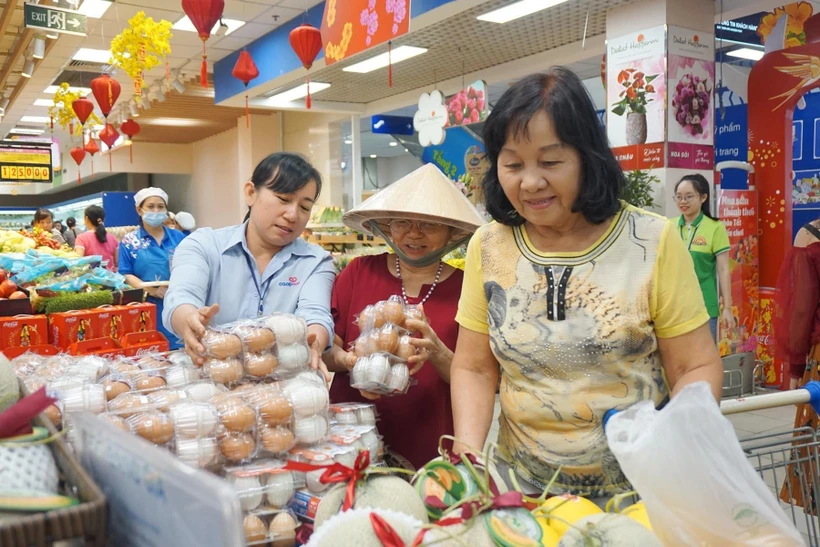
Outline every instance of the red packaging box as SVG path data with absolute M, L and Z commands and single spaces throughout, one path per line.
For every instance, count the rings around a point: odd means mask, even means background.
M 134 303 L 119 307 L 123 310 L 122 318 L 124 327 L 123 335 L 138 332 L 157 331 L 157 318 L 156 305 L 151 303 Z
M 120 341 L 125 356 L 136 356 L 153 353 L 169 351 L 170 346 L 168 341 L 162 334 L 157 331 L 149 331 L 126 334 Z
M 118 341 L 128 332 L 125 327 L 125 323 L 124 318 L 126 311 L 124 306 L 102 306 L 95 309 L 97 315 L 96 320 L 98 327 L 96 334 L 97 337 L 102 338 L 106 337 Z
M 28 352 L 29 352 L 39 355 L 45 355 L 49 356 L 59 354 L 60 350 L 54 346 L 50 345 L 32 345 L 34 346 L 22 347 L 11 347 L 4 350 L 2 352 L 9 360 L 14 359 Z
M 69 353 L 72 355 L 89 355 L 108 356 L 110 357 L 123 355 L 123 350 L 118 342 L 109 338 L 97 338 L 73 343 L 69 347 Z
M 0 350 L 4 350 L 8 348 L 19 347 L 40 346 L 48 343 L 48 322 L 45 315 L 20 315 L 12 317 L 4 317 L 0 318 Z
M 71 344 L 93 339 L 99 337 L 98 333 L 97 316 L 98 314 L 96 310 L 77 310 L 73 311 L 52 314 L 49 316 L 50 336 L 50 340 L 51 344 L 63 350 L 67 350 Z

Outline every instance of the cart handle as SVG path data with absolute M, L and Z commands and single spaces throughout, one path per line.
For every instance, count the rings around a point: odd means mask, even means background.
M 793 390 L 755 396 L 751 397 L 726 400 L 720 403 L 720 409 L 723 415 L 728 415 L 751 411 L 760 410 L 807 403 L 811 405 L 815 412 L 820 413 L 820 381 L 811 381 L 800 388 Z M 613 408 L 604 413 L 603 424 L 605 429 L 610 418 L 622 410 Z

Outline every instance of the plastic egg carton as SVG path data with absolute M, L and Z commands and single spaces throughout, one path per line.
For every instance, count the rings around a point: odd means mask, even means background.
M 375 404 L 369 403 L 362 403 L 349 402 L 345 403 L 339 403 L 330 405 L 329 410 L 330 422 L 334 425 L 375 425 L 378 418 L 378 413 Z
M 267 384 L 240 391 L 242 399 L 253 408 L 257 414 L 258 437 L 261 453 L 273 456 L 284 453 L 291 449 L 296 443 L 294 431 L 294 412 L 290 401 L 278 384 Z
M 262 515 L 245 515 L 243 522 L 247 546 L 263 545 L 274 547 L 294 547 L 296 539 L 296 531 L 299 526 L 299 520 L 293 512 L 287 510 L 283 510 L 274 514 Z
M 201 380 L 203 381 L 194 382 L 185 386 L 183 390 L 186 394 L 188 399 L 198 402 L 210 402 L 211 399 L 217 395 L 224 394 L 229 392 L 225 386 L 209 380 Z
M 174 427 L 174 440 L 171 450 L 178 458 L 192 467 L 203 468 L 214 468 L 222 462 L 217 435 L 219 427 L 219 417 L 216 407 L 212 404 L 186 400 L 175 404 L 170 407 L 168 414 Z
M 306 372 L 286 381 L 278 382 L 284 394 L 290 401 L 294 414 L 293 430 L 297 445 L 311 445 L 320 442 L 326 438 L 329 428 L 328 416 L 329 400 L 329 393 L 327 385 L 318 373 Z
M 259 416 L 254 407 L 246 401 L 240 394 L 229 393 L 215 395 L 209 402 L 214 407 L 218 417 L 217 437 L 220 456 L 228 463 L 236 464 L 249 462 L 259 453 Z
M 285 462 L 278 460 L 259 460 L 247 465 L 230 467 L 226 467 L 223 472 L 224 479 L 230 483 L 239 499 L 243 512 L 258 516 L 274 514 L 285 510 L 290 502 L 296 490 L 305 486 L 304 479 L 298 474 L 285 469 Z
M 325 443 L 313 446 L 294 448 L 288 456 L 290 460 L 324 468 L 337 463 L 352 468 L 358 456 L 358 449 L 353 446 L 346 446 L 330 443 Z M 321 478 L 326 469 L 316 469 L 300 474 L 308 491 L 315 494 L 320 494 L 328 490 L 332 484 L 322 482 Z
M 409 320 L 424 320 L 424 316 L 418 306 L 410 305 L 405 304 L 399 296 L 392 296 L 387 300 L 365 307 L 357 316 L 356 321 L 359 331 L 363 334 L 378 330 L 387 325 L 391 325 L 404 330 Z
M 378 432 L 375 426 L 369 425 L 336 425 L 331 427 L 329 438 L 330 442 L 340 446 L 354 448 L 356 453 L 366 450 L 369 452 L 371 462 L 381 461 L 384 452 L 383 437 Z
M 411 378 L 409 369 L 406 363 L 393 355 L 385 353 L 377 353 L 372 355 L 359 358 L 350 373 L 350 381 L 353 388 L 386 396 L 391 396 L 405 394 L 410 387 L 416 383 L 415 379 Z

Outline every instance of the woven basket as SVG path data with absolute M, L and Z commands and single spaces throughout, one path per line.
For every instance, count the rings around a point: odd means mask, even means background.
M 85 471 L 66 445 L 61 437 L 48 444 L 56 461 L 67 494 L 78 498 L 82 502 L 76 506 L 33 514 L 21 513 L 0 515 L 0 547 L 42 547 L 51 546 L 54 542 L 66 540 L 82 540 L 85 545 L 103 547 L 106 543 L 106 501 L 102 492 Z M 48 429 L 53 434 L 57 432 L 46 416 L 42 414 L 35 419 L 34 424 Z

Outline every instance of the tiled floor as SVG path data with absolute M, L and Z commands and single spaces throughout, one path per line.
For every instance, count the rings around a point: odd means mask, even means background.
M 786 477 L 786 465 L 782 462 L 789 457 L 789 451 L 781 449 L 789 446 L 791 433 L 794 427 L 795 406 L 737 414 L 728 417 L 734 427 L 738 437 L 742 441 L 751 437 L 759 437 L 764 440 L 750 445 L 744 443 L 744 447 L 764 445 L 768 447 L 746 451 L 756 455 L 750 459 L 754 467 L 763 469 L 761 473 L 762 477 L 774 496 L 778 495 Z M 788 504 L 780 502 L 788 516 L 802 533 L 807 545 L 820 547 L 820 522 L 817 517 L 805 515 L 801 509 L 792 509 Z M 500 413 L 500 404 L 496 401 L 494 417 L 489 436 L 488 442 L 496 442 L 498 434 L 497 418 Z

